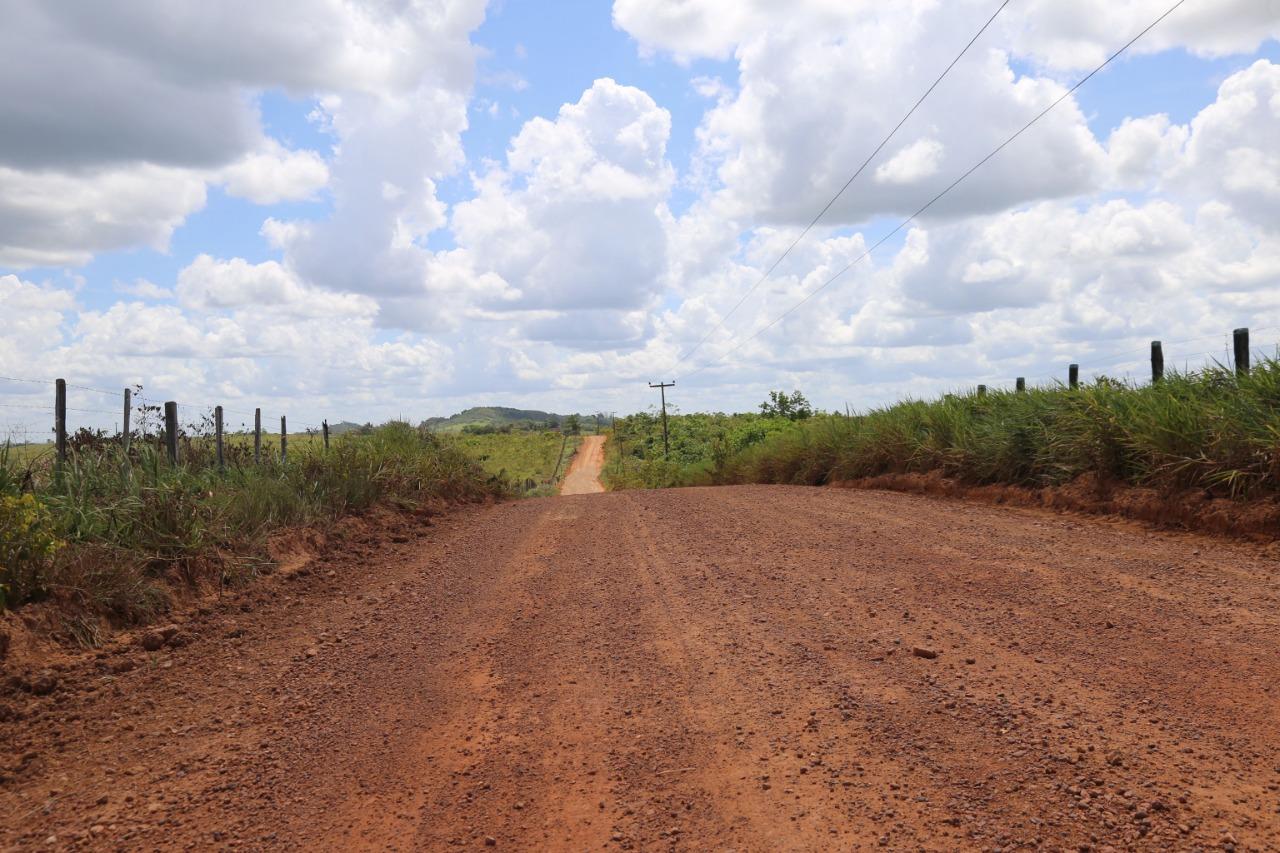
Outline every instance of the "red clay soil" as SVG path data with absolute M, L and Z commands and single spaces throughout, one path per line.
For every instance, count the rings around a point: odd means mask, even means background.
M 353 539 L 291 576 L 260 585 L 177 626 L 178 647 L 114 649 L 57 673 L 45 696 L 14 689 L 4 700 L 0 848 L 441 850 L 462 849 L 861 850 L 1280 850 L 1280 615 L 1275 554 L 1262 546 L 1103 520 L 886 492 L 751 486 L 556 497 L 460 511 L 400 542 Z
M 1270 541 L 1280 538 L 1280 500 L 1273 496 L 1239 500 L 1214 495 L 1201 488 L 1167 494 L 1159 490 L 1103 481 L 1088 473 L 1065 485 L 1036 488 L 1007 485 L 972 486 L 944 477 L 938 470 L 927 474 L 911 473 L 886 475 L 830 483 L 832 487 L 889 490 L 984 501 L 999 504 L 1043 507 L 1084 513 L 1114 515 L 1155 525 Z
M 604 456 L 605 436 L 585 436 L 575 455 L 564 479 L 560 493 L 564 495 L 590 494 L 603 492 L 604 488 L 599 478 L 604 464 Z

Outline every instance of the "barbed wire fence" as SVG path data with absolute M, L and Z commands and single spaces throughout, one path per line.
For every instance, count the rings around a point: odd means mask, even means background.
M 251 411 L 200 400 L 175 401 L 148 396 L 142 385 L 113 390 L 69 382 L 62 378 L 48 379 L 0 375 L 0 386 L 30 386 L 8 398 L 0 394 L 0 445 L 52 445 L 59 463 L 66 460 L 70 438 L 83 428 L 96 436 L 118 438 L 126 450 L 135 433 L 141 439 L 162 439 L 171 462 L 177 463 L 182 438 L 191 432 L 208 434 L 213 440 L 218 466 L 224 465 L 227 435 L 253 435 L 255 463 L 274 451 L 263 446 L 263 435 L 279 439 L 279 459 L 287 460 L 289 431 L 321 438 L 327 451 L 331 439 L 328 418 L 317 422 L 290 420 L 283 411 L 279 416 L 279 433 L 264 431 L 263 409 L 258 407 Z M 52 402 L 40 403 L 34 397 L 52 390 Z M 119 400 L 119 408 L 109 409 L 103 397 Z M 267 423 L 274 425 L 274 415 Z
M 1161 381 L 1166 370 L 1166 361 L 1174 369 L 1184 373 L 1216 366 L 1234 369 L 1238 373 L 1247 373 L 1252 363 L 1263 359 L 1280 357 L 1280 343 L 1269 348 L 1250 346 L 1251 334 L 1280 331 L 1280 325 L 1251 330 L 1246 327 L 1236 329 L 1229 333 L 1196 337 L 1168 342 L 1153 339 L 1147 347 L 1118 351 L 1092 358 L 1087 363 L 1077 362 L 1068 363 L 1065 376 L 1060 373 L 1047 373 L 1014 379 L 1014 390 L 1024 390 L 1029 382 L 1063 383 L 1069 387 L 1078 387 L 1082 365 L 1092 372 L 1095 378 L 1116 374 L 1129 381 L 1137 382 L 1146 371 L 1140 371 L 1140 365 L 1149 365 L 1149 378 L 1152 383 Z M 1223 348 L 1187 353 L 1169 351 L 1173 347 L 1219 339 L 1223 341 Z M 1001 380 L 990 375 L 976 386 L 982 394 Z M 1200 362 L 1194 369 L 1192 362 Z

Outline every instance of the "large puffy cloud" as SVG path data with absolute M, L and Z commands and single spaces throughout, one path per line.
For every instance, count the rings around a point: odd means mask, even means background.
M 18 268 L 85 264 L 99 251 L 128 246 L 166 247 L 173 230 L 205 203 L 206 191 L 203 179 L 189 170 L 141 163 L 132 167 L 111 167 L 82 174 L 53 171 L 26 171 L 0 166 L 0 265 Z
M 891 129 L 909 103 L 932 82 L 946 61 L 922 61 L 922 56 L 948 57 L 963 45 L 962 33 L 973 29 L 985 10 L 978 3 L 803 3 L 781 10 L 759 3 L 727 4 L 712 0 L 678 3 L 637 4 L 621 0 L 615 6 L 615 20 L 645 44 L 704 55 L 722 55 L 731 45 L 738 68 L 738 86 L 708 111 L 698 132 L 700 164 L 718 182 L 712 215 L 757 223 L 805 223 Z M 913 213 L 1023 124 L 1063 94 L 1063 85 L 1050 78 L 1018 75 L 990 37 L 975 48 L 879 156 L 868 175 L 844 195 L 825 217 L 828 223 L 856 223 L 877 215 Z M 995 210 L 1031 200 L 1068 196 L 1094 189 L 1105 177 L 1106 158 L 1074 101 L 1068 101 L 1040 122 L 1034 144 L 1015 144 L 983 168 L 981 182 L 962 186 L 934 207 L 931 214 L 955 216 Z
M 660 293 L 666 255 L 665 200 L 675 175 L 665 156 L 671 116 L 641 90 L 601 78 L 576 103 L 563 105 L 554 121 L 540 118 L 529 121 L 512 141 L 504 168 L 496 166 L 476 180 L 476 197 L 457 206 L 450 222 L 458 243 L 477 267 L 498 276 L 513 289 L 490 307 L 507 311 L 544 312 L 531 318 L 525 328 L 530 337 L 582 346 L 637 339 L 645 328 L 639 311 Z
M 126 4 L 36 4 L 0 0 L 0 110 L 6 129 L 0 136 L 0 263 L 12 266 L 85 262 L 96 251 L 141 245 L 162 246 L 173 228 L 204 203 L 204 186 L 221 183 L 232 194 L 263 204 L 313 197 L 327 182 L 329 167 L 317 152 L 288 150 L 261 130 L 256 94 L 280 88 L 300 97 L 320 97 L 327 125 L 339 142 L 335 191 L 343 221 L 317 240 L 344 234 L 370 210 L 361 200 L 380 194 L 379 167 L 394 164 L 387 179 L 407 198 L 394 215 L 374 217 L 381 240 L 408 239 L 420 234 L 410 209 L 429 209 L 435 201 L 429 178 L 456 166 L 474 58 L 467 35 L 482 19 L 484 0 L 428 0 L 391 4 L 334 0 L 257 4 L 242 0 L 205 6 L 148 0 Z M 94 198 L 101 216 L 76 216 L 65 226 L 61 187 L 72 184 L 115 190 L 148 199 L 146 205 Z
M 1015 51 L 1054 68 L 1078 70 L 1093 67 L 1170 8 L 1173 0 L 1081 0 L 1068 4 L 1050 0 L 1033 0 L 1009 11 L 1003 29 L 1011 34 Z M 1280 38 L 1280 18 L 1274 0 L 1223 0 L 1209 4 L 1185 2 L 1133 47 L 1135 52 L 1156 52 L 1182 47 L 1199 56 L 1212 57 L 1252 52 L 1268 39 Z
M 314 151 L 290 151 L 274 139 L 267 139 L 262 149 L 251 153 L 224 169 L 221 174 L 228 193 L 261 204 L 273 204 L 281 201 L 311 199 L 327 184 L 329 177 L 328 168 L 323 159 Z
M 186 271 L 180 285 L 180 304 L 157 305 L 126 300 L 102 309 L 86 308 L 71 289 L 0 276 L 0 311 L 15 319 L 0 337 L 0 376 L 30 380 L 25 382 L 0 381 L 0 435 L 18 427 L 22 437 L 38 439 L 47 433 L 52 386 L 44 381 L 53 370 L 73 383 L 69 393 L 73 425 L 112 426 L 118 399 L 109 389 L 141 383 L 146 401 L 177 400 L 186 419 L 216 403 L 241 412 L 261 405 L 269 418 L 285 413 L 296 428 L 328 419 L 382 420 L 401 414 L 404 394 L 417 399 L 451 381 L 455 360 L 449 348 L 437 342 L 382 334 L 375 324 L 376 307 L 368 299 L 313 292 L 281 280 L 282 273 L 269 265 L 255 268 L 203 258 Z M 223 295 L 220 304 L 206 305 L 211 289 Z
M 0 312 L 5 318 L 5 333 L 0 338 L 0 361 L 7 365 L 30 368 L 39 357 L 50 339 L 57 336 L 63 313 L 73 308 L 75 303 L 73 292 L 23 280 L 14 275 L 0 275 Z
M 1187 138 L 1184 159 L 1171 171 L 1167 182 L 1173 187 L 1186 186 L 1202 197 L 1222 199 L 1259 224 L 1280 228 L 1280 122 L 1280 65 L 1260 60 L 1248 69 L 1231 76 L 1220 87 L 1217 100 L 1199 113 L 1191 123 L 1189 133 L 1179 134 Z
M 176 291 L 179 301 L 186 309 L 214 310 L 268 308 L 299 317 L 314 316 L 370 318 L 377 313 L 377 303 L 369 297 L 356 294 L 337 294 L 308 286 L 289 270 L 275 260 L 253 265 L 242 259 L 217 260 L 203 253 L 179 273 Z
M 1101 20 L 1059 20 L 1061 3 L 1015 3 L 824 221 L 722 328 L 717 325 L 991 10 L 983 0 L 871 2 L 617 2 L 614 17 L 650 53 L 732 60 L 738 73 L 690 81 L 708 101 L 689 171 L 679 176 L 667 160 L 671 118 L 644 90 L 602 78 L 557 112 L 525 122 L 500 162 L 473 164 L 472 198 L 448 208 L 435 186 L 462 167 L 479 2 L 307 5 L 311 29 L 297 27 L 298 7 L 278 4 L 251 17 L 241 6 L 159 11 L 149 0 L 106 20 L 101 9 L 15 7 L 5 21 L 47 38 L 85 78 L 47 100 L 69 108 L 46 118 L 15 106 L 15 131 L 0 148 L 0 263 L 79 263 L 104 247 L 163 244 L 213 184 L 260 203 L 326 195 L 332 217 L 268 221 L 262 231 L 277 260 L 195 256 L 174 280 L 117 290 L 164 304 L 75 305 L 75 290 L 14 279 L 0 284 L 21 295 L 33 354 L 0 335 L 0 370 L 28 376 L 44 361 L 91 385 L 140 380 L 159 393 L 227 403 L 288 397 L 291 416 L 386 418 L 406 392 L 432 412 L 483 402 L 632 411 L 644 380 L 678 375 L 685 405 L 742 408 L 770 387 L 802 387 L 823 405 L 865 404 L 967 384 L 1058 372 L 1069 361 L 1109 370 L 1119 349 L 1140 362 L 1146 338 L 1211 340 L 1170 347 L 1170 361 L 1220 343 L 1211 337 L 1277 306 L 1275 67 L 1265 61 L 1224 81 L 1215 102 L 1188 124 L 1138 114 L 1098 141 L 1072 100 L 980 172 L 932 215 L 867 259 L 858 259 L 886 227 L 876 216 L 908 213 L 1064 90 L 1062 83 L 1157 13 L 1151 3 L 1085 4 Z M 1227 0 L 1232 14 L 1206 17 L 1190 3 L 1138 47 L 1181 45 L 1202 56 L 1244 49 L 1275 30 L 1256 0 Z M 335 143 L 331 152 L 292 151 L 261 133 L 252 95 L 267 87 L 317 99 L 316 115 Z M 70 137 L 37 152 L 26 141 L 34 133 L 71 135 L 95 79 L 127 81 L 129 74 L 153 78 L 111 92 L 101 146 Z M 203 111 L 217 131 L 191 142 L 189 104 Z M 793 314 L 764 328 L 850 262 L 850 270 Z M 148 124 L 147 101 L 168 109 L 176 126 Z M 667 203 L 676 185 L 697 198 L 674 216 Z M 115 126 L 130 116 L 147 137 Z M 705 335 L 697 357 L 676 361 Z M 446 228 L 455 245 L 437 249 Z
M 348 63 L 370 62 L 378 73 L 375 87 L 346 87 L 319 99 L 319 112 L 339 142 L 330 169 L 334 211 L 328 219 L 277 229 L 276 236 L 289 264 L 308 280 L 328 289 L 369 293 L 398 302 L 431 297 L 434 261 L 425 244 L 429 235 L 446 223 L 446 209 L 436 196 L 436 182 L 457 170 L 465 160 L 460 134 L 468 127 L 467 107 L 474 75 L 474 50 L 467 36 L 483 20 L 484 0 L 441 0 L 407 7 L 390 32 L 399 43 L 354 53 Z M 369 11 L 366 26 L 380 26 L 383 14 Z M 397 313 L 389 312 L 383 322 L 395 326 Z
M 804 17 L 829 30 L 847 29 L 851 15 L 873 21 L 869 13 L 884 13 L 884 5 L 870 0 L 801 0 L 784 8 L 769 0 L 614 0 L 613 15 L 615 25 L 632 35 L 646 53 L 667 51 L 683 62 L 697 57 L 729 58 L 741 42 L 778 24 L 781 19 Z M 1067 5 L 1053 0 L 1032 0 L 1012 5 L 998 18 L 997 31 L 1014 44 L 1016 52 L 1053 68 L 1074 69 L 1094 66 L 1172 6 L 1172 0 L 1081 0 Z M 1273 0 L 1225 0 L 1212 4 L 1185 3 L 1134 47 L 1137 52 L 1157 52 L 1181 46 L 1199 55 L 1213 57 L 1254 51 L 1267 39 L 1280 38 L 1280 21 Z M 912 17 L 937 11 L 943 5 L 933 0 L 906 0 L 896 4 Z M 972 30 L 994 10 L 993 4 L 969 2 L 965 14 L 973 21 L 956 32 Z M 867 32 L 871 35 L 889 34 L 897 27 L 892 18 L 880 18 L 886 23 Z M 883 45 L 869 37 L 861 43 L 873 52 Z
M 1229 205 L 1237 212 L 1263 228 L 1280 228 L 1280 155 L 1273 140 L 1280 138 L 1280 65 L 1260 60 L 1227 78 L 1220 84 L 1216 100 L 1198 113 L 1188 125 L 1173 124 L 1165 114 L 1128 119 L 1111 134 L 1108 146 L 1115 188 L 1130 190 L 1157 190 L 1200 203 L 1218 201 Z
M 1173 363 L 1196 365 L 1220 350 L 1223 333 L 1237 325 L 1261 326 L 1263 345 L 1278 335 L 1267 321 L 1280 272 L 1280 245 L 1274 238 L 1273 188 L 1279 171 L 1266 141 L 1274 135 L 1276 66 L 1263 60 L 1223 80 L 1216 99 L 1184 126 L 1163 115 L 1128 120 L 1108 139 L 1099 189 L 1076 198 L 1015 205 L 1006 211 L 927 221 L 852 268 L 803 307 L 766 329 L 843 265 L 823 256 L 823 246 L 839 260 L 859 258 L 858 248 L 830 228 L 817 228 L 722 329 L 714 327 L 799 233 L 795 227 L 756 227 L 736 242 L 709 205 L 692 211 L 673 226 L 677 232 L 693 224 L 695 237 L 676 244 L 683 260 L 684 302 L 662 316 L 656 343 L 650 342 L 634 375 L 673 370 L 693 393 L 721 400 L 787 381 L 804 386 L 827 404 L 844 396 L 880 402 L 984 381 L 998 383 L 1019 375 L 1053 379 L 1068 361 L 1080 361 L 1089 372 L 1142 371 L 1146 340 L 1164 338 Z M 625 373 L 623 361 L 582 362 L 588 385 L 609 372 Z M 672 348 L 688 352 L 710 329 L 714 330 L 695 356 L 673 366 Z M 911 172 L 928 159 L 926 150 L 895 166 Z M 1128 198 L 1109 197 L 1112 189 L 1126 189 Z

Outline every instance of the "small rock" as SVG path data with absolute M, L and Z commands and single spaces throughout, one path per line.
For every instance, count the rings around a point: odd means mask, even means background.
M 932 660 L 938 658 L 938 652 L 935 650 L 919 646 L 914 646 L 911 653 L 916 657 Z
M 115 674 L 122 674 L 130 671 L 134 669 L 136 664 L 131 658 L 121 658 L 111 663 L 110 668 L 111 672 Z
M 490 836 L 486 836 L 484 840 L 485 846 L 491 847 L 496 846 L 497 842 L 495 837 Z
M 305 654 L 307 658 L 315 658 L 318 654 L 318 649 L 314 647 L 311 647 L 306 650 Z
M 56 678 L 51 673 L 45 672 L 39 675 L 30 682 L 30 690 L 34 695 L 41 696 L 47 695 L 55 689 L 58 683 Z
M 157 631 L 153 631 L 143 635 L 139 642 L 143 649 L 147 651 L 156 651 L 163 647 L 165 640 L 163 634 Z

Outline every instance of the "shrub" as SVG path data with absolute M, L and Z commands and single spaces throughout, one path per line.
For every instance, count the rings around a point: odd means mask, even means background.
M 57 536 L 50 511 L 31 493 L 20 495 L 0 494 L 0 604 L 2 608 L 11 598 L 19 601 L 41 596 L 47 592 L 47 578 L 46 569 L 63 543 Z

